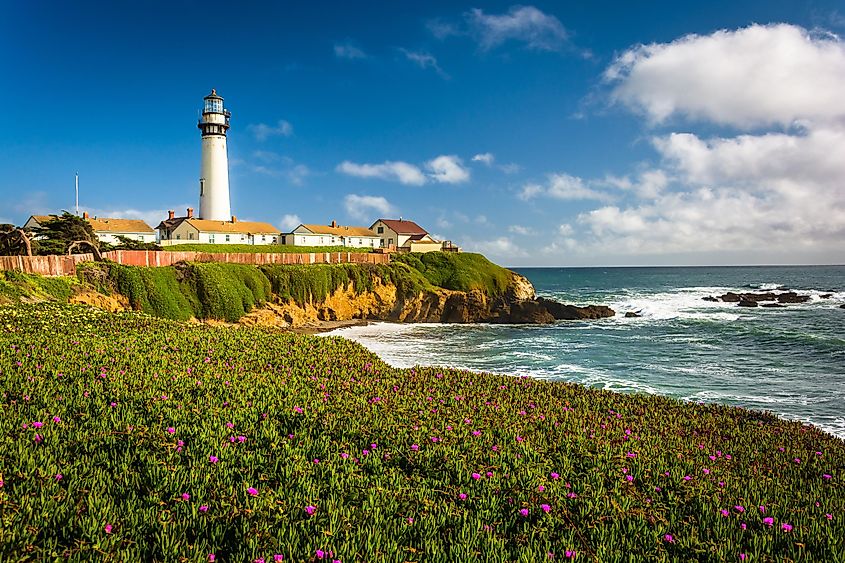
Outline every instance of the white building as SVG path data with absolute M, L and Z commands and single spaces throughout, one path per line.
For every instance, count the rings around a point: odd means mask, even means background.
M 223 107 L 223 99 L 212 89 L 211 94 L 205 97 L 202 115 L 197 126 L 201 131 L 201 168 L 199 184 L 199 219 L 218 221 L 228 221 L 231 216 L 227 149 L 227 134 L 231 113 Z
M 370 228 L 379 238 L 380 247 L 405 252 L 431 252 L 436 251 L 461 252 L 460 248 L 454 245 L 449 241 L 437 241 L 428 232 L 413 221 L 405 220 L 401 218 L 397 220 L 387 219 L 378 219 Z
M 115 245 L 121 244 L 118 236 L 144 243 L 156 243 L 156 232 L 142 220 L 132 219 L 90 217 L 85 211 L 82 218 L 90 223 L 100 243 Z M 30 217 L 24 225 L 24 229 L 36 229 L 58 216 L 51 215 L 39 215 Z
M 380 244 L 379 236 L 365 227 L 345 226 L 338 225 L 334 220 L 330 225 L 301 224 L 290 233 L 285 235 L 284 240 L 285 244 L 300 246 L 339 246 L 355 248 L 378 248 Z
M 157 227 L 161 245 L 190 244 L 198 243 L 205 244 L 232 244 L 265 245 L 279 244 L 281 239 L 281 231 L 269 223 L 246 221 L 240 221 L 233 215 L 230 221 L 218 221 L 195 218 L 193 214 L 193 208 L 188 208 L 186 217 L 175 217 L 174 211 L 168 211 L 169 218 L 161 222 Z

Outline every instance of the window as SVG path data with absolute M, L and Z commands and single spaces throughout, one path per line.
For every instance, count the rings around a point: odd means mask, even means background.
M 193 233 L 189 233 L 189 240 L 193 240 L 194 236 L 193 238 Z
M 181 235 L 178 235 L 177 233 L 176 238 L 177 240 L 181 240 Z
M 200 196 L 202 197 L 204 194 L 204 187 L 205 181 L 204 179 L 200 179 Z
M 210 234 L 209 237 L 209 243 L 214 244 L 215 240 L 215 238 L 214 234 Z
M 225 242 L 230 242 L 230 235 L 226 234 L 228 235 L 225 235 Z
M 379 226 L 377 230 L 378 235 L 379 234 L 383 234 L 384 230 L 384 227 L 380 226 Z
M 277 237 L 273 237 L 272 239 L 272 243 L 275 244 L 277 243 Z
M 306 237 L 302 236 L 304 237 L 301 237 L 301 243 L 304 244 L 306 243 Z
M 393 245 L 393 238 L 389 238 L 388 241 L 388 245 Z
M 265 235 L 262 235 L 261 237 L 261 241 L 264 242 L 266 240 Z

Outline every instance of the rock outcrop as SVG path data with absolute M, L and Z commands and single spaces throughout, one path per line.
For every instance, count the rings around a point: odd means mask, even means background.
M 780 304 L 789 304 L 804 303 L 810 300 L 810 295 L 800 295 L 792 291 L 786 291 L 779 293 L 770 292 L 760 293 L 742 293 L 728 292 L 720 296 L 706 296 L 701 299 L 706 301 L 715 302 L 737 303 L 738 306 L 745 307 L 755 307 L 764 302 L 772 302 Z
M 511 324 L 548 324 L 560 320 L 596 319 L 613 316 L 615 312 L 608 307 L 594 305 L 583 307 L 567 305 L 545 298 L 536 298 L 533 286 L 525 277 L 513 273 L 511 282 L 504 294 L 498 297 L 491 297 L 481 290 L 462 292 L 437 289 L 407 295 L 394 285 L 375 280 L 371 291 L 356 293 L 351 285 L 336 291 L 320 303 L 308 303 L 301 305 L 291 301 L 271 303 L 241 318 L 241 324 L 298 327 L 313 325 L 326 321 L 341 321 L 357 319 L 402 322 L 484 323 Z

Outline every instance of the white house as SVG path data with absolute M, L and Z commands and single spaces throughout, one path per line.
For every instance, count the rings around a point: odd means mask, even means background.
M 401 218 L 397 220 L 389 219 L 379 219 L 369 228 L 379 236 L 380 247 L 406 252 L 426 252 L 441 251 L 460 252 L 460 248 L 452 245 L 451 241 L 437 241 L 424 229 L 414 222 L 405 220 Z
M 116 245 L 120 243 L 118 236 L 145 243 L 155 243 L 157 238 L 154 230 L 142 220 L 132 219 L 90 217 L 85 211 L 82 218 L 90 223 L 100 243 Z M 39 215 L 30 217 L 24 225 L 24 228 L 37 229 L 56 217 L 52 215 Z
M 380 246 L 379 237 L 372 231 L 365 227 L 345 226 L 339 225 L 334 221 L 329 225 L 301 224 L 290 233 L 285 235 L 284 240 L 285 244 L 300 246 L 339 246 L 357 248 L 376 248 Z
M 281 237 L 281 231 L 268 223 L 261 222 L 239 221 L 235 216 L 231 216 L 231 221 L 220 221 L 194 218 L 193 213 L 193 208 L 188 208 L 186 217 L 175 217 L 174 211 L 168 211 L 169 217 L 157 226 L 160 244 L 167 245 L 200 243 L 205 244 L 235 244 L 264 245 L 279 244 Z

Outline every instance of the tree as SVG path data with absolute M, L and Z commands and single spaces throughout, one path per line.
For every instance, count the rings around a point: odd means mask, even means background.
M 150 250 L 157 251 L 162 250 L 160 246 L 153 242 L 143 242 L 125 237 L 120 235 L 115 235 L 119 242 L 119 244 L 110 246 L 110 250 Z
M 28 256 L 33 256 L 33 242 L 29 233 L 25 229 L 9 224 L 2 224 L 0 227 L 0 255 L 19 255 L 24 254 Z
M 52 215 L 50 220 L 45 220 L 34 232 L 39 242 L 39 254 L 71 254 L 78 249 L 89 248 L 98 262 L 102 260 L 100 244 L 91 224 L 86 220 L 63 210 L 62 216 Z

